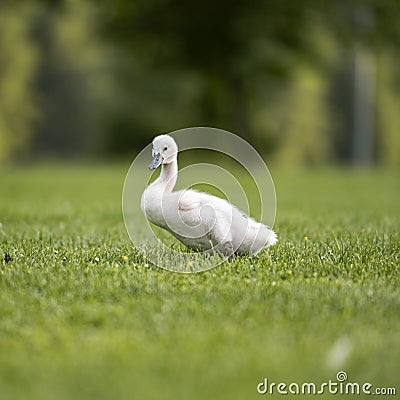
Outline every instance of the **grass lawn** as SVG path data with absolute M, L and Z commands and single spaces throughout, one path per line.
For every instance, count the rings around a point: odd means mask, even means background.
M 185 275 L 151 267 L 134 249 L 125 231 L 121 210 L 121 191 L 128 165 L 71 166 L 47 165 L 3 170 L 0 174 L 0 399 L 26 399 L 38 400 L 91 399 L 224 399 L 290 398 L 283 395 L 259 395 L 256 386 L 265 378 L 275 382 L 325 382 L 336 379 L 336 373 L 343 369 L 348 375 L 348 382 L 370 382 L 374 387 L 396 387 L 399 396 L 400 342 L 400 183 L 398 171 L 355 171 L 336 169 L 287 172 L 271 169 L 276 186 L 278 207 L 275 227 L 280 239 L 279 244 L 253 259 L 242 257 L 204 273 Z

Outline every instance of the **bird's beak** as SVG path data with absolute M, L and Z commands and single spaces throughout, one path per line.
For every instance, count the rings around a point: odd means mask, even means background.
M 155 170 L 161 163 L 161 157 L 160 153 L 156 153 L 153 158 L 153 159 L 149 165 L 148 168 L 151 170 Z

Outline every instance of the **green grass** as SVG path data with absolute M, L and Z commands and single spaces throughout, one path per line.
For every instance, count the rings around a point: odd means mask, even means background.
M 400 321 L 399 259 L 400 249 L 400 182 L 396 171 L 309 170 L 290 173 L 272 169 L 278 200 L 276 230 L 281 242 L 257 258 L 240 258 L 203 273 L 187 275 L 170 272 L 150 266 L 132 246 L 125 231 L 121 210 L 121 190 L 128 166 L 64 166 L 52 165 L 3 170 L 0 175 L 0 399 L 8 399 L 253 399 L 261 397 L 255 389 L 264 376 L 275 382 L 329 381 L 340 370 L 346 371 L 351 382 L 370 382 L 376 386 L 399 387 L 400 348 L 399 343 Z M 4 260 L 6 253 L 13 259 L 8 262 Z M 289 397 L 265 395 L 270 398 Z

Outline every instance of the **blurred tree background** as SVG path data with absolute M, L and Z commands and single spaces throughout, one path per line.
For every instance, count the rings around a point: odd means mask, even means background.
M 30 159 L 116 156 L 136 153 L 157 134 L 191 126 L 213 126 L 232 131 L 248 140 L 270 159 L 289 165 L 336 163 L 400 166 L 400 3 L 396 0 L 323 1 L 255 0 L 186 2 L 177 0 L 24 0 L 19 2 L 3 0 L 0 4 L 0 163 Z

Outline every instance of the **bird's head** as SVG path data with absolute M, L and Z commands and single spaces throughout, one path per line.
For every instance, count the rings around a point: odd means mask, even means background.
M 167 135 L 159 135 L 153 139 L 152 145 L 153 143 L 152 152 L 153 159 L 149 166 L 149 170 L 155 170 L 159 165 L 163 164 L 167 164 L 172 162 L 177 158 L 178 148 L 174 140 L 171 136 Z

